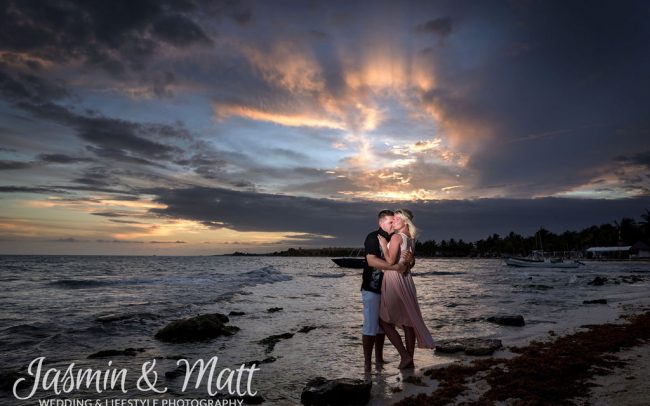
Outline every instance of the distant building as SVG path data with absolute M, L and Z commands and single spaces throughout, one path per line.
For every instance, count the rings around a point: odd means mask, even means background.
M 624 259 L 630 258 L 631 250 L 632 246 L 609 246 L 607 247 L 591 247 L 586 250 L 587 256 L 588 258 L 601 259 L 609 258 Z
M 650 247 L 642 241 L 640 241 L 631 246 L 615 246 L 593 247 L 587 249 L 586 252 L 588 258 L 599 259 L 623 259 L 646 258 L 650 258 Z
M 633 259 L 634 258 L 650 258 L 650 246 L 641 241 L 638 241 L 637 243 L 633 245 L 631 249 Z

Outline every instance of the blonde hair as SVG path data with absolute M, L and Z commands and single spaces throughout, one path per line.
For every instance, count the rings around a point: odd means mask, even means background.
M 415 240 L 417 236 L 417 228 L 413 223 L 412 221 L 413 215 L 411 211 L 407 209 L 399 209 L 394 211 L 394 215 L 399 215 L 406 223 L 408 227 L 409 231 L 411 235 L 411 238 Z

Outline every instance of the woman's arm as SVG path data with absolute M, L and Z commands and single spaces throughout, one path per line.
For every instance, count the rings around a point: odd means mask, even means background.
M 384 238 L 380 238 L 380 243 L 382 247 L 382 251 L 384 252 L 385 260 L 390 264 L 394 264 L 398 263 L 399 259 L 399 254 L 402 238 L 400 234 L 394 234 L 391 238 L 391 243 L 389 248 Z

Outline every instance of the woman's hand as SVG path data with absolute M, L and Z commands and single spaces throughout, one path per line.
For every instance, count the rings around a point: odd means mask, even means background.
M 378 234 L 378 238 L 379 242 L 384 258 L 387 258 L 389 250 L 388 249 L 388 243 L 387 241 L 383 236 Z

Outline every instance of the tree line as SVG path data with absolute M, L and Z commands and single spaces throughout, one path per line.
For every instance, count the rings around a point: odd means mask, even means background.
M 504 255 L 526 256 L 534 250 L 542 250 L 546 252 L 581 252 L 590 247 L 599 246 L 633 245 L 640 241 L 650 245 L 650 211 L 646 208 L 646 213 L 642 214 L 639 221 L 625 217 L 618 221 L 585 228 L 580 231 L 565 231 L 559 235 L 541 227 L 534 235 L 525 237 L 512 231 L 503 237 L 496 233 L 474 242 L 467 242 L 461 239 L 415 241 L 415 256 L 420 257 L 500 257 Z M 365 255 L 363 249 L 334 247 L 324 248 L 304 248 L 300 247 L 264 254 L 254 254 L 242 252 L 236 252 L 228 255 L 237 256 L 313 256 L 332 257 L 361 256 Z
M 503 237 L 496 233 L 486 238 L 473 242 L 466 242 L 460 239 L 417 241 L 415 245 L 416 256 L 431 257 L 435 256 L 442 257 L 472 256 L 479 257 L 499 257 L 503 255 L 527 255 L 534 250 L 543 250 L 547 252 L 580 252 L 594 246 L 604 246 L 633 245 L 640 241 L 650 245 L 650 211 L 646 210 L 639 222 L 627 217 L 612 223 L 591 226 L 579 231 L 566 231 L 560 234 L 556 234 L 542 227 L 534 235 L 525 237 L 512 231 L 507 235 Z

